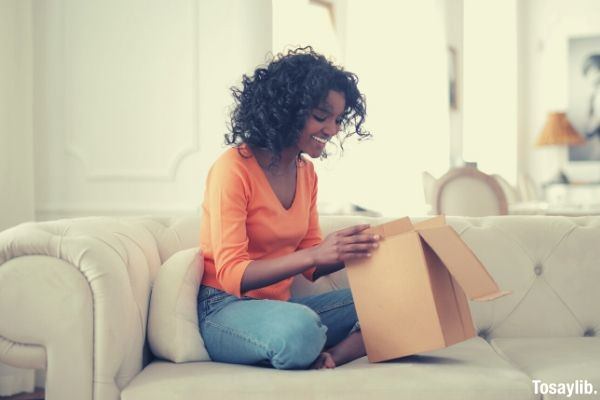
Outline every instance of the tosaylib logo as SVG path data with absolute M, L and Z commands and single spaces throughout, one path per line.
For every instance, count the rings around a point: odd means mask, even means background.
M 572 382 L 544 382 L 541 380 L 532 380 L 534 387 L 534 393 L 543 395 L 552 394 L 564 395 L 568 398 L 574 395 L 593 395 L 597 394 L 597 390 L 595 390 L 593 384 L 585 380 L 576 380 Z

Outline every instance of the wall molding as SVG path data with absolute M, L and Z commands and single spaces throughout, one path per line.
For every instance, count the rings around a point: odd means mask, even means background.
M 195 216 L 200 215 L 201 207 L 192 207 L 188 204 L 164 206 L 165 205 L 151 205 L 143 206 L 132 204 L 115 204 L 111 205 L 103 204 L 80 205 L 74 204 L 64 204 L 60 205 L 52 204 L 47 204 L 35 208 L 35 221 L 44 221 L 68 218 L 73 218 L 93 216 L 123 217 L 132 216 L 151 216 L 164 217 Z
M 191 142 L 179 150 L 170 160 L 167 168 L 138 170 L 126 169 L 94 168 L 87 160 L 84 149 L 79 148 L 69 142 L 69 134 L 65 126 L 63 126 L 65 133 L 65 147 L 66 153 L 81 162 L 86 180 L 91 181 L 175 181 L 178 170 L 186 157 L 200 151 L 199 137 L 200 133 L 199 110 L 200 85 L 199 78 L 199 55 L 200 51 L 199 34 L 199 7 L 198 2 L 191 0 L 193 12 L 192 11 L 193 57 L 193 79 L 194 84 L 193 97 L 193 121 L 191 131 Z M 66 1 L 62 1 L 62 19 L 61 23 L 62 47 L 62 60 L 65 64 L 67 52 L 66 17 Z M 67 91 L 65 75 L 62 82 L 63 96 L 62 102 L 63 110 L 63 123 L 67 122 Z

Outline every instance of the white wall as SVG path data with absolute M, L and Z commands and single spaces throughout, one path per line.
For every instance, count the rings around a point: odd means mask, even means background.
M 176 215 L 196 212 L 200 204 L 206 173 L 213 160 L 222 152 L 228 111 L 232 103 L 229 86 L 239 83 L 241 74 L 264 62 L 273 45 L 271 0 L 246 0 L 149 2 L 140 0 L 83 3 L 76 0 L 47 0 L 31 3 L 33 62 L 29 69 L 18 69 L 33 92 L 33 113 L 18 119 L 19 123 L 32 126 L 35 145 L 23 146 L 35 150 L 35 204 L 31 177 L 27 197 L 39 220 L 86 215 L 126 215 L 135 214 Z M 403 110 L 404 138 L 398 143 L 403 171 L 414 170 L 403 182 L 396 199 L 389 196 L 386 204 L 370 203 L 365 190 L 360 190 L 362 198 L 346 198 L 384 212 L 406 202 L 401 211 L 407 214 L 421 198 L 420 170 L 428 169 L 440 175 L 448 166 L 447 117 L 442 110 L 447 100 L 437 92 L 436 85 L 445 85 L 445 77 L 437 73 L 445 58 L 442 48 L 437 59 L 438 28 L 445 24 L 432 19 L 429 9 L 444 1 L 436 0 L 415 7 L 387 1 L 386 7 L 374 9 L 364 1 L 365 17 L 372 18 L 373 29 L 357 30 L 347 26 L 347 13 L 353 10 L 356 21 L 363 17 L 355 1 L 349 11 L 345 1 L 337 1 L 339 33 L 342 39 L 341 59 L 350 54 L 350 59 L 341 61 L 360 75 L 369 98 L 369 121 L 384 120 L 388 122 L 370 126 L 379 137 L 375 142 L 383 143 L 384 138 L 397 138 L 397 110 Z M 368 77 L 368 71 L 378 71 L 377 57 L 398 60 L 393 66 L 387 61 L 387 70 L 396 86 L 411 87 L 422 95 L 406 95 L 407 102 L 401 104 L 386 88 Z M 461 56 L 461 26 L 457 22 L 462 12 L 462 0 L 448 0 L 445 12 L 446 34 Z M 376 184 L 356 162 L 356 174 L 345 174 L 344 186 L 351 186 L 359 174 L 366 182 Z M 453 132 L 461 132 L 461 111 L 449 115 Z M 439 144 L 434 150 L 410 151 L 429 140 Z M 456 153 L 461 146 L 460 136 L 454 135 L 451 144 Z M 375 145 L 358 144 L 362 156 Z M 386 30 L 395 26 L 397 38 L 391 41 Z M 444 118 L 431 118 L 431 109 L 440 114 Z M 427 78 L 415 83 L 414 74 Z M 347 36 L 352 36 L 352 49 L 348 48 Z M 346 157 L 349 161 L 352 150 L 348 147 Z M 379 161 L 381 152 L 372 150 Z M 388 50 L 392 42 L 398 51 Z M 414 40 L 415 31 L 420 39 Z
M 195 213 L 200 204 L 206 173 L 211 163 L 221 153 L 228 107 L 233 103 L 228 87 L 239 82 L 242 72 L 250 72 L 271 49 L 271 1 L 265 0 L 192 1 L 148 2 L 143 0 L 90 2 L 83 3 L 77 0 L 47 0 L 33 5 L 35 104 L 36 209 L 38 220 L 85 215 L 126 215 L 143 213 L 172 215 Z
M 520 0 L 519 4 L 519 38 L 521 63 L 519 73 L 519 102 L 520 106 L 519 131 L 519 164 L 523 170 L 529 172 L 538 183 L 551 179 L 556 173 L 560 163 L 559 156 L 566 162 L 567 158 L 566 149 L 537 149 L 532 146 L 544 124 L 548 111 L 566 110 L 568 102 L 567 47 L 568 37 L 595 35 L 600 35 L 600 1 L 594 0 Z M 565 170 L 572 179 L 591 180 L 600 180 L 600 163 L 570 163 Z
M 1 0 L 0 5 L 0 191 L 0 231 L 19 223 L 34 220 L 34 173 L 32 127 L 32 47 L 31 2 L 26 0 Z M 33 370 L 15 368 L 0 363 L 0 396 L 6 396 L 25 391 L 32 391 L 36 383 L 36 375 Z M 37 385 L 42 386 L 44 382 L 38 381 Z M 38 377 L 44 374 L 38 373 Z
M 444 36 L 444 11 L 437 0 L 414 2 L 382 1 L 379 7 L 374 7 L 371 0 L 354 0 L 347 2 L 344 38 L 344 67 L 358 75 L 360 89 L 366 96 L 368 116 L 364 127 L 373 133 L 372 140 L 359 142 L 353 138 L 345 143 L 342 158 L 333 146 L 329 149 L 335 154 L 324 162 L 317 162 L 316 167 L 319 174 L 319 197 L 326 202 L 347 201 L 389 216 L 419 215 L 425 213 L 421 176 L 422 170 L 428 170 L 438 176 L 448 169 L 449 123 L 447 93 L 446 42 Z
M 34 220 L 34 193 L 33 172 L 32 117 L 32 58 L 30 1 L 4 0 L 0 2 L 0 190 L 0 231 L 21 222 Z
M 88 215 L 127 215 L 136 214 L 171 215 L 195 213 L 200 205 L 206 174 L 213 161 L 224 149 L 223 142 L 229 108 L 232 104 L 229 86 L 239 83 L 242 72 L 251 72 L 255 66 L 263 62 L 274 44 L 271 0 L 247 0 L 149 2 L 138 0 L 83 3 L 77 0 L 46 0 L 32 3 L 33 61 L 29 76 L 33 84 L 33 114 L 18 121 L 33 121 L 35 172 L 35 218 L 41 220 Z M 347 7 L 344 1 L 334 2 L 342 15 L 337 19 L 340 36 L 354 35 L 353 44 L 375 53 L 367 57 L 354 50 L 347 63 L 349 70 L 376 69 L 376 57 L 394 56 L 400 60 L 395 67 L 389 66 L 390 74 L 404 79 L 400 85 L 418 86 L 413 74 L 436 77 L 420 83 L 419 93 L 433 93 L 437 84 L 445 85 L 445 78 L 436 72 L 445 60 L 436 61 L 424 71 L 418 58 L 432 58 L 431 46 L 443 22 L 426 20 L 427 24 L 417 24 L 421 40 L 413 41 L 411 23 L 416 23 L 414 15 L 440 1 L 436 0 L 415 8 L 386 1 L 386 8 L 369 11 L 374 29 L 363 31 L 347 27 Z M 410 205 L 421 200 L 420 170 L 429 169 L 440 175 L 447 167 L 447 118 L 431 118 L 431 109 L 442 110 L 446 100 L 443 96 L 405 96 L 411 101 L 397 108 L 384 87 L 379 94 L 369 93 L 371 122 L 377 114 L 390 120 L 377 129 L 380 139 L 398 137 L 394 125 L 398 123 L 395 113 L 399 110 L 422 110 L 424 115 L 410 111 L 405 114 L 415 126 L 423 127 L 423 121 L 428 121 L 425 132 L 436 135 L 437 148 L 414 160 L 414 144 L 402 142 L 401 153 L 406 165 L 400 170 L 414 169 L 397 197 Z M 368 35 L 398 24 L 402 20 L 395 45 L 400 51 L 382 53 L 372 40 L 389 40 L 383 32 L 379 37 Z M 352 197 L 345 198 L 385 212 L 387 207 L 397 209 L 398 199 L 387 196 L 387 206 Z M 382 11 L 388 19 L 385 28 L 378 22 Z M 460 28 L 449 26 L 457 42 Z M 452 5 L 448 11 L 453 17 L 461 13 Z M 403 134 L 413 137 L 413 128 L 404 128 Z M 363 180 L 376 183 L 359 168 Z M 415 137 L 422 145 L 427 138 L 420 133 Z M 342 40 L 342 59 L 349 40 Z M 460 123 L 455 114 L 451 122 L 456 128 Z M 360 144 L 362 156 L 370 145 Z M 378 95 L 383 101 L 383 106 L 377 106 Z M 354 175 L 346 173 L 346 179 L 356 179 Z M 363 73 L 366 90 L 369 78 Z M 408 213 L 411 205 L 401 212 Z
M 489 174 L 498 173 L 513 184 L 517 182 L 518 136 L 518 110 L 516 101 L 518 90 L 517 67 L 518 62 L 517 39 L 517 0 L 464 0 L 464 100 L 464 119 L 463 152 L 465 160 L 478 163 L 478 168 Z
M 311 3 L 306 0 L 272 0 L 273 30 L 273 42 L 272 47 L 274 53 L 284 52 L 290 49 L 311 45 L 314 50 L 339 63 L 343 61 L 342 46 L 338 21 L 343 19 L 342 9 L 347 1 L 337 1 L 334 6 L 335 21 L 339 29 L 334 29 L 329 9 L 322 4 Z M 309 20 L 311 25 L 306 25 Z

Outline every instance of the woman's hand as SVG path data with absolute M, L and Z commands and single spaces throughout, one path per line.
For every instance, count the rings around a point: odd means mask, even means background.
M 332 233 L 325 238 L 322 243 L 317 246 L 313 247 L 313 252 L 314 262 L 316 266 L 333 264 L 353 259 L 361 259 L 371 256 L 371 251 L 378 247 L 379 235 L 366 234 L 362 232 L 371 226 L 367 225 L 358 225 L 349 227 Z

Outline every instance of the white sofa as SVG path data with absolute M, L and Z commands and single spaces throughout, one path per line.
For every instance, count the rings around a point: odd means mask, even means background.
M 178 364 L 153 359 L 146 342 L 146 326 L 152 283 L 161 264 L 174 252 L 198 245 L 199 217 L 174 218 L 133 217 L 129 218 L 96 217 L 23 224 L 0 233 L 0 361 L 16 366 L 47 369 L 46 391 L 48 400 L 133 400 L 215 398 L 265 399 L 269 398 L 330 399 L 520 399 L 553 398 L 552 394 L 534 394 L 533 378 L 547 384 L 586 380 L 600 392 L 600 286 L 600 217 L 575 218 L 511 216 L 475 218 L 448 217 L 448 221 L 483 262 L 503 290 L 512 290 L 514 294 L 489 303 L 470 303 L 479 336 L 449 348 L 389 362 L 370 364 L 365 357 L 330 371 L 279 371 L 268 368 L 205 362 Z M 313 293 L 348 285 L 343 271 L 311 283 L 299 277 L 294 284 L 295 293 Z M 350 225 L 367 222 L 377 224 L 389 220 L 382 218 L 324 216 L 320 220 L 325 233 Z

